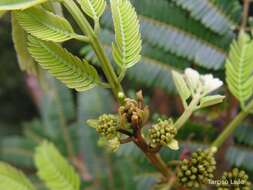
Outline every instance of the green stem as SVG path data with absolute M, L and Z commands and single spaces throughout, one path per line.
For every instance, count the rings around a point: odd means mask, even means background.
M 247 105 L 249 106 L 246 106 L 245 110 L 242 110 L 228 125 L 225 129 L 216 139 L 212 144 L 213 147 L 219 148 L 224 142 L 233 132 L 248 115 L 250 110 L 251 111 L 253 108 L 253 100 Z
M 118 99 L 118 96 L 119 92 L 123 92 L 122 86 L 121 85 L 117 77 L 109 60 L 103 48 L 101 43 L 98 38 L 95 32 L 88 21 L 73 0 L 64 0 L 63 3 L 66 8 L 70 13 L 73 17 L 81 29 L 83 33 L 84 33 L 89 37 L 89 41 L 98 58 L 101 63 L 101 66 L 106 77 L 112 88 L 112 90 L 116 98 Z
M 186 108 L 184 112 L 178 119 L 175 124 L 175 127 L 178 129 L 180 129 L 186 122 L 191 116 L 192 114 L 199 102 L 199 96 L 195 96 L 188 107 Z

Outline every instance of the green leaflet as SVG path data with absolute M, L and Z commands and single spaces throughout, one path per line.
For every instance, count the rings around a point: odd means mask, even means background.
M 29 51 L 34 59 L 45 69 L 49 71 L 49 73 L 64 83 L 70 88 L 74 88 L 78 91 L 84 91 L 89 89 L 95 86 L 95 84 L 99 81 L 99 77 L 95 68 L 89 64 L 86 60 L 81 61 L 79 58 L 73 55 L 65 49 L 60 46 L 60 45 L 50 42 L 43 41 L 34 37 L 30 36 L 28 38 Z
M 41 179 L 45 182 L 49 189 L 54 190 L 79 190 L 80 188 L 80 179 L 78 175 L 76 173 L 73 168 L 64 158 L 56 148 L 53 144 L 50 143 L 45 141 L 36 149 L 35 158 L 35 163 L 38 170 L 38 174 Z
M 114 24 L 115 34 L 115 40 L 116 42 L 112 44 L 113 49 L 112 53 L 115 61 L 119 66 L 124 68 L 128 68 L 132 66 L 138 62 L 141 58 L 142 40 L 141 42 L 140 27 L 139 22 L 135 10 L 131 4 L 129 0 L 111 0 L 111 7 L 113 20 Z
M 64 17 L 62 6 L 60 2 L 50 1 L 49 1 L 45 3 L 44 2 L 42 6 L 47 10 L 59 16 Z
M 175 71 L 172 71 L 172 75 L 173 77 L 174 83 L 181 98 L 183 102 L 185 108 L 187 107 L 187 103 L 186 101 L 191 95 L 191 93 L 182 75 L 182 74 L 179 73 Z
M 223 102 L 223 101 L 225 97 L 226 96 L 216 95 L 212 95 L 204 97 L 200 100 L 200 102 L 199 108 L 209 107 L 210 106 Z
M 78 36 L 75 34 L 72 27 L 67 20 L 62 17 L 52 14 L 52 13 L 41 8 L 31 8 L 29 9 L 15 12 L 16 17 L 19 23 L 26 31 L 34 36 L 43 40 L 58 42 L 62 42 Z
M 226 80 L 229 88 L 231 92 L 240 102 L 242 107 L 244 108 L 246 102 L 253 94 L 253 53 L 252 55 L 253 49 L 253 42 L 250 38 L 246 33 L 240 33 L 238 40 L 234 40 L 231 46 L 231 47 L 228 58 L 226 62 Z
M 12 38 L 17 55 L 18 62 L 21 70 L 25 71 L 31 74 L 36 74 L 37 72 L 37 66 L 34 62 L 33 59 L 29 53 L 28 49 L 27 48 L 27 35 L 20 25 L 18 23 L 16 19 L 14 14 L 12 14 Z
M 106 1 L 104 0 L 80 0 L 79 2 L 84 12 L 96 21 L 100 20 L 99 19 L 102 15 L 103 14 L 106 7 Z
M 48 0 L 1 0 L 0 3 L 0 10 L 12 10 L 25 9 L 36 5 L 47 1 Z
M 25 176 L 22 172 L 7 164 L 2 162 L 0 162 L 0 189 L 3 190 L 35 190 L 34 186 L 32 184 Z

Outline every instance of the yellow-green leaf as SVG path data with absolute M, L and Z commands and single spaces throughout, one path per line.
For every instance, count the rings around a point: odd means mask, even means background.
M 22 172 L 7 164 L 2 162 L 0 162 L 0 189 L 3 190 L 35 190 L 34 186 Z
M 173 77 L 174 83 L 181 98 L 183 102 L 185 108 L 187 106 L 187 102 L 186 101 L 191 95 L 190 89 L 188 88 L 186 83 L 182 75 L 182 74 L 179 73 L 175 71 L 172 71 L 172 75 Z
M 35 163 L 38 170 L 38 174 L 41 179 L 46 183 L 47 187 L 51 190 L 80 190 L 80 179 L 74 169 L 60 153 L 53 144 L 45 141 L 36 149 L 35 158 Z
M 31 34 L 36 37 L 44 40 L 58 42 L 62 42 L 76 37 L 77 34 L 75 34 L 72 27 L 67 20 L 62 17 L 55 15 L 52 13 L 41 8 L 34 7 L 23 11 L 19 11 L 15 12 L 16 17 L 20 25 L 30 34 Z
M 36 5 L 47 1 L 48 0 L 1 0 L 0 3 L 0 10 L 20 10 L 20 9 L 22 10 Z
M 124 68 L 128 68 L 132 66 L 138 62 L 141 58 L 142 40 L 141 42 L 140 26 L 135 9 L 131 4 L 129 0 L 111 0 L 111 7 L 113 20 L 114 24 L 115 34 L 115 43 L 113 43 L 113 57 L 115 61 L 119 66 Z
M 226 96 L 216 95 L 211 95 L 209 96 L 203 97 L 200 101 L 200 108 L 208 107 L 213 105 L 218 104 L 222 102 L 223 102 L 223 101 L 225 97 Z
M 106 1 L 104 0 L 80 0 L 79 2 L 84 12 L 96 21 L 100 20 L 99 19 L 102 15 L 103 14 L 106 7 Z
M 32 56 L 44 69 L 48 70 L 48 72 L 59 80 L 66 84 L 70 88 L 72 88 L 78 91 L 84 91 L 89 89 L 95 86 L 99 79 L 96 69 L 85 60 L 81 60 L 77 57 L 73 55 L 65 49 L 56 43 L 44 41 L 34 37 L 30 36 L 28 38 L 29 41 L 28 46 L 29 51 Z
M 240 101 L 242 108 L 246 107 L 245 106 L 245 104 L 253 95 L 253 62 L 253 42 L 251 38 L 245 33 L 241 32 L 237 40 L 234 40 L 232 44 L 230 49 L 228 58 L 226 62 L 225 69 L 226 67 L 226 79 L 229 89 L 234 96 Z
M 15 17 L 16 16 L 12 14 L 12 37 L 14 45 L 16 52 L 19 65 L 21 70 L 25 71 L 31 74 L 36 74 L 38 69 L 36 64 L 30 54 L 27 48 L 27 35 L 20 25 L 18 23 Z

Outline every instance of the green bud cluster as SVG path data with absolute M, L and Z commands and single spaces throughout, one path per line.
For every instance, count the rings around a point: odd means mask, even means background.
M 178 179 L 181 184 L 191 189 L 200 187 L 202 185 L 208 184 L 208 181 L 214 177 L 213 172 L 215 171 L 216 167 L 216 162 L 213 156 L 213 154 L 210 150 L 206 150 L 202 151 L 203 150 L 197 150 L 199 151 L 193 153 L 190 159 L 186 159 L 182 160 L 178 169 L 177 174 Z
M 220 190 L 250 190 L 251 188 L 251 184 L 248 180 L 248 175 L 242 170 L 237 169 L 239 168 L 234 168 L 232 171 L 228 172 L 224 172 L 223 176 L 221 178 L 221 183 L 217 184 L 217 189 Z
M 174 125 L 172 120 L 160 120 L 157 124 L 153 125 L 153 127 L 149 129 L 148 134 L 148 135 L 150 139 L 150 145 L 153 147 L 155 147 L 159 145 L 163 145 L 165 146 L 171 144 L 172 140 L 173 140 L 177 133 L 177 130 Z
M 98 123 L 96 129 L 99 134 L 109 140 L 115 138 L 117 135 L 117 128 L 118 124 L 117 117 L 113 115 L 109 114 L 102 114 L 98 119 Z

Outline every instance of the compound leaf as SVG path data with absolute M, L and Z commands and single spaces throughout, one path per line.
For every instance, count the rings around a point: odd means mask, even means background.
M 231 46 L 231 47 L 228 58 L 226 62 L 226 80 L 229 88 L 231 92 L 240 102 L 243 108 L 245 106 L 245 102 L 252 96 L 253 92 L 253 53 L 252 55 L 253 49 L 253 42 L 248 35 L 244 33 L 240 33 L 238 40 L 234 40 Z
M 77 36 L 74 32 L 72 27 L 67 20 L 62 17 L 55 15 L 52 13 L 41 8 L 36 8 L 35 7 L 22 11 L 17 11 L 15 14 L 18 21 L 21 26 L 30 34 L 34 36 L 43 40 L 58 42 L 62 42 L 68 40 Z
M 7 164 L 2 162 L 0 162 L 0 189 L 9 190 L 35 190 L 34 186 L 33 185 L 25 176 L 22 172 Z
M 113 43 L 113 51 L 112 51 L 115 62 L 121 67 L 128 68 L 132 66 L 139 61 L 141 57 L 140 52 L 141 54 L 142 44 L 140 32 L 140 25 L 135 10 L 131 4 L 129 0 L 111 0 L 111 7 L 113 20 L 114 24 L 115 34 L 115 43 Z
M 81 61 L 79 58 L 73 55 L 65 49 L 59 45 L 52 42 L 47 42 L 31 36 L 28 36 L 28 41 L 29 51 L 34 59 L 45 69 L 49 71 L 49 73 L 64 83 L 70 88 L 72 88 L 78 91 L 84 91 L 89 89 L 95 86 L 95 84 L 99 81 L 99 77 L 95 68 L 89 64 L 86 60 Z
M 49 189 L 54 190 L 60 189 L 63 190 L 79 190 L 80 188 L 80 179 L 78 175 L 76 173 L 73 168 L 64 158 L 56 148 L 53 144 L 45 141 L 36 149 L 35 158 L 35 163 L 38 170 L 38 174 L 41 179 L 45 182 Z

